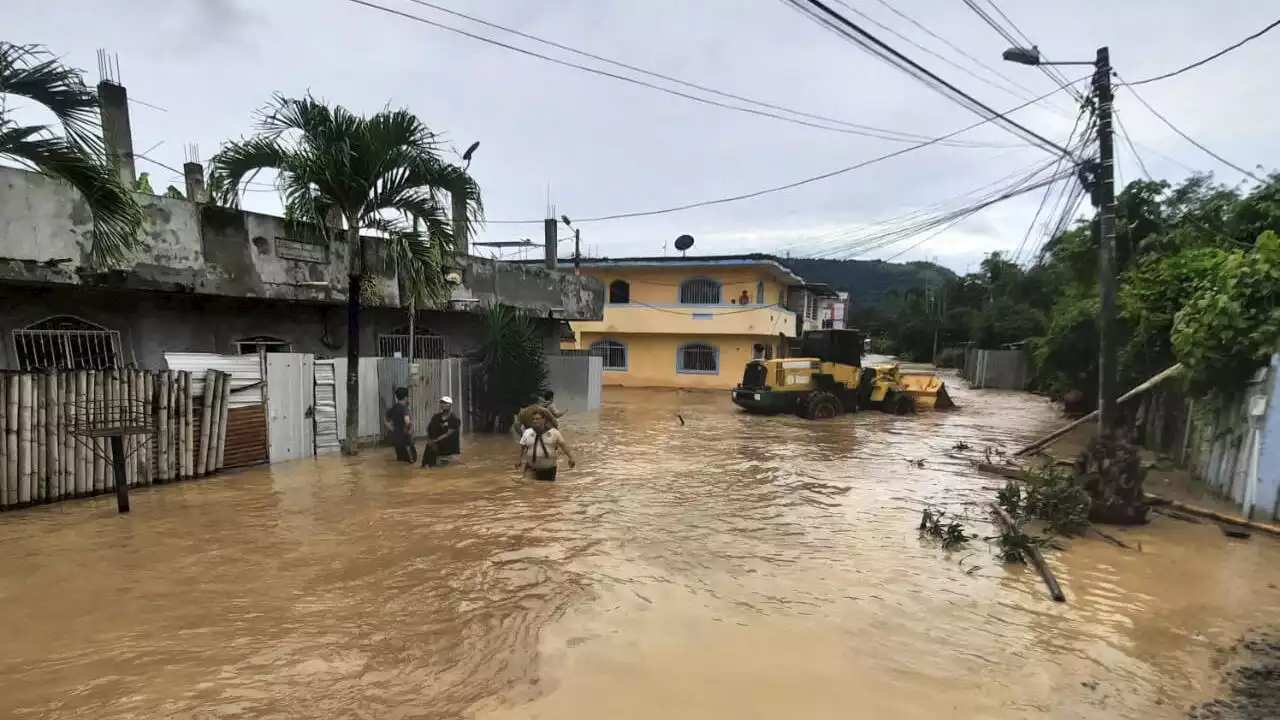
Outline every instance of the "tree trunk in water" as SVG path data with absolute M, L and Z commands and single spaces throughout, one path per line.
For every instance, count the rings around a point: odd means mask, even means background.
M 350 221 L 348 229 L 349 275 L 348 304 L 347 371 L 345 433 L 342 453 L 354 456 L 358 451 L 359 391 L 360 331 L 359 326 L 363 263 L 361 243 L 358 226 Z

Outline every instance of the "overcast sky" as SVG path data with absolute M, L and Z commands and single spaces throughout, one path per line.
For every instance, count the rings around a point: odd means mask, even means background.
M 253 114 L 275 92 L 314 95 L 367 114 L 389 103 L 410 108 L 460 149 L 481 140 L 471 170 L 481 184 L 490 221 L 544 218 L 549 194 L 556 213 L 581 218 L 657 209 L 757 191 L 845 167 L 909 146 L 715 107 L 544 61 L 343 0 L 4 0 L 4 40 L 45 44 L 97 80 L 96 49 L 115 53 L 131 98 L 163 109 L 132 105 L 135 150 L 175 168 L 192 142 L 206 160 L 224 140 L 250 131 Z M 834 119 L 904 133 L 937 136 L 974 123 L 979 117 L 775 0 L 434 0 L 436 4 L 603 56 L 733 94 Z M 1017 248 L 1040 201 L 1038 192 L 1001 204 L 916 247 L 923 234 L 867 253 L 855 244 L 875 223 L 941 204 L 1051 160 L 1051 156 L 1003 130 L 988 125 L 955 138 L 997 147 L 927 147 L 832 178 L 752 199 L 644 218 L 581 223 L 584 249 L 607 255 L 657 255 L 681 233 L 695 236 L 699 253 L 768 252 L 937 260 L 959 272 L 971 267 L 989 250 Z M 1170 71 L 1210 54 L 1276 20 L 1276 4 L 1257 0 L 1081 0 L 1069 3 L 997 0 L 999 7 L 1050 59 L 1092 60 L 1096 46 L 1107 44 L 1120 77 L 1133 81 Z M 1279 101 L 1271 81 L 1280 67 L 1279 30 L 1199 69 L 1139 88 L 1142 97 L 1183 131 L 1244 168 L 1280 165 Z M 831 4 L 907 55 L 994 108 L 1005 110 L 1056 87 L 1037 69 L 999 61 L 1007 43 L 959 0 L 887 0 L 893 7 L 1026 89 L 969 60 L 876 0 L 836 0 Z M 1158 177 L 1177 179 L 1197 168 L 1233 185 L 1243 177 L 1185 142 L 1121 88 L 1115 105 L 1149 170 Z M 740 104 L 549 48 L 403 0 L 369 1 L 525 48 L 721 101 Z M 1014 117 L 1057 143 L 1067 142 L 1073 106 L 1061 93 L 1053 98 L 1057 111 L 1033 105 Z M 541 225 L 489 223 L 481 240 L 541 239 Z M 848 6 L 969 70 L 967 74 L 852 13 Z M 274 212 L 280 207 L 272 191 L 249 193 L 246 208 Z M 1118 142 L 1122 181 L 1141 173 L 1126 145 Z M 142 160 L 158 190 L 180 177 Z M 1061 68 L 1072 79 L 1088 75 L 1089 68 Z

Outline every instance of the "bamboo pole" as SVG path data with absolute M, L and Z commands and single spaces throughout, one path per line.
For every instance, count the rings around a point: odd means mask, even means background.
M 208 450 L 208 444 L 211 428 L 210 418 L 212 406 L 211 395 L 216 385 L 217 372 L 211 369 L 206 371 L 201 404 L 201 423 L 199 443 L 196 449 L 196 476 L 202 476 L 206 474 Z
M 1065 595 L 1051 570 L 1048 566 L 1038 548 L 1029 545 L 1026 552 L 1033 565 L 1039 572 L 1049 591 L 1050 595 L 1055 602 L 1065 602 Z M 1005 510 L 998 503 L 992 502 L 991 507 L 1007 532 L 1014 533 L 1020 532 Z
M 174 373 L 173 402 L 174 409 L 172 415 L 173 429 L 171 442 L 173 452 L 172 467 L 175 481 L 186 477 L 186 467 L 183 450 L 185 446 L 185 427 L 183 419 L 185 415 L 184 377 L 181 371 Z
M 133 425 L 138 411 L 138 385 L 135 371 L 127 368 L 123 373 L 122 392 L 123 396 L 122 405 L 123 422 L 128 425 Z M 126 468 L 126 476 L 129 487 L 136 487 L 139 483 L 139 471 L 138 467 L 139 453 L 137 446 L 140 438 L 136 435 L 131 434 L 125 436 Z
M 231 374 L 225 374 L 219 405 L 220 410 L 219 437 L 217 445 L 217 454 L 215 468 L 220 471 L 224 466 L 225 459 L 226 441 L 228 433 L 229 405 L 231 386 Z
M 1096 419 L 1099 411 L 1095 410 L 1084 416 L 1023 447 L 1014 453 L 1015 457 L 1024 456 L 1036 451 L 1066 434 L 1077 427 L 1092 420 Z M 1176 364 L 1152 377 L 1118 398 L 1117 404 L 1124 402 L 1151 389 L 1165 380 L 1181 372 L 1182 364 Z
M 94 428 L 100 425 L 105 406 L 105 377 L 102 370 L 94 370 L 89 374 L 90 386 L 91 419 Z M 92 483 L 91 494 L 97 494 L 105 491 L 106 466 L 105 459 L 105 445 L 103 439 L 95 437 L 92 441 L 93 449 L 91 461 L 92 465 Z
M 76 496 L 83 496 L 87 494 L 86 482 L 88 478 L 86 455 L 85 438 L 72 435 L 72 441 L 74 460 L 74 479 Z M 85 421 L 84 413 L 87 390 L 87 373 L 82 370 L 77 370 L 74 377 L 72 421 L 78 428 L 83 428 Z
M 32 375 L 33 390 L 32 401 L 33 418 L 32 423 L 33 440 L 32 444 L 34 455 L 33 459 L 34 481 L 31 498 L 33 502 L 45 502 L 48 496 L 46 442 L 46 415 L 47 405 L 45 398 L 47 387 L 46 378 L 48 373 L 40 372 Z
M 49 459 L 52 494 L 53 499 L 60 500 L 66 498 L 65 484 L 63 476 L 62 449 L 60 429 L 62 422 L 62 410 L 63 402 L 62 395 L 61 372 L 50 372 L 48 379 L 48 423 L 47 431 L 48 435 L 47 452 Z
M 1214 520 L 1221 523 L 1247 528 L 1280 537 L 1280 526 L 1248 520 L 1244 518 L 1198 507 L 1152 494 L 1146 492 L 1145 497 L 1149 505 L 1172 508 L 1189 514 Z
M 158 405 L 156 425 L 157 443 L 157 455 L 156 459 L 157 477 L 160 482 L 166 482 L 171 479 L 169 475 L 169 450 L 168 446 L 170 437 L 169 418 L 169 407 L 171 391 L 172 371 L 164 370 L 157 374 Z
M 9 375 L 5 394 L 6 433 L 5 437 L 8 493 L 10 506 L 18 505 L 20 492 L 21 476 L 19 446 L 19 400 L 20 378 L 16 375 Z
M 210 429 L 206 460 L 206 474 L 212 474 L 216 472 L 217 449 L 218 439 L 220 434 L 219 425 L 221 418 L 220 400 L 227 376 L 219 371 L 216 375 L 214 385 L 210 388 L 206 388 L 206 402 L 210 407 Z
M 192 378 L 192 374 L 188 371 L 183 374 L 183 446 L 184 477 L 191 478 L 194 472 L 194 414 Z
M 18 495 L 19 504 L 26 505 L 32 501 L 33 460 L 32 438 L 32 396 L 33 392 L 31 375 L 23 372 L 19 377 L 18 416 L 19 471 L 20 483 Z
M 68 433 L 71 414 L 71 392 L 74 386 L 74 371 L 68 370 L 60 373 L 58 382 L 59 394 L 59 417 L 58 440 L 59 466 L 64 498 L 74 498 L 74 472 L 71 457 L 71 450 L 68 444 Z
M 149 485 L 155 483 L 155 454 L 152 439 L 154 434 L 156 377 L 153 371 L 140 371 L 143 393 L 143 416 L 147 425 L 151 430 L 151 434 L 144 435 L 142 439 L 143 445 L 142 467 L 144 484 Z
M 7 374 L 0 372 L 0 510 L 7 508 L 11 503 L 9 493 L 8 444 L 7 440 L 8 412 L 3 403 L 7 402 L 9 378 Z

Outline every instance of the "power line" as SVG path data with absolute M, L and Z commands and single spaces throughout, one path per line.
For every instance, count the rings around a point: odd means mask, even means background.
M 1133 90 L 1131 84 L 1127 84 L 1129 92 L 1148 110 L 1172 130 L 1184 139 L 1221 163 L 1235 170 L 1261 184 L 1266 182 L 1255 174 L 1222 157 L 1187 134 L 1180 129 L 1148 103 L 1137 91 Z
M 967 126 L 938 137 L 836 170 L 789 183 L 729 197 L 691 203 L 656 210 L 640 211 L 579 219 L 575 218 L 574 223 L 595 222 L 667 214 L 691 209 L 740 201 L 791 189 L 847 173 L 859 169 L 926 147 L 1002 118 L 1059 92 L 1059 87 L 1047 93 L 1001 113 L 996 113 L 996 117 L 987 118 Z M 531 219 L 529 220 L 486 220 L 490 224 L 541 224 L 545 219 Z M 1081 78 L 1070 84 L 1074 85 L 1082 82 L 1086 78 Z
M 1036 92 L 1008 77 L 1003 73 L 985 63 L 933 31 L 915 19 L 896 8 L 886 0 L 875 0 L 880 4 L 893 13 L 897 15 L 953 50 L 970 61 L 1004 80 L 1011 85 L 1029 94 Z M 1023 100 L 1028 96 L 1022 95 Z
M 836 127 L 762 110 L 734 105 L 677 90 L 623 75 L 565 60 L 522 48 L 422 17 L 364 0 L 348 0 L 352 3 L 461 35 L 478 41 L 562 66 L 617 80 L 707 105 L 829 131 L 903 143 L 917 142 L 925 136 L 856 124 L 792 110 L 709 88 L 576 49 L 477 18 L 459 13 L 419 0 L 410 1 L 557 48 L 703 91 L 757 105 L 838 124 L 842 127 Z M 989 146 L 980 144 L 957 144 L 957 146 Z
M 1000 9 L 992 0 L 987 0 L 993 9 L 1021 36 L 1022 42 L 1003 27 L 973 0 L 964 0 L 965 4 L 987 24 L 1012 46 L 1017 46 L 1024 43 L 1034 47 L 1035 45 Z M 1035 66 L 1051 80 L 1062 87 L 1066 80 L 1058 70 L 1048 65 L 1042 64 Z M 1079 101 L 1083 97 L 1079 92 L 1072 92 L 1073 96 Z
M 878 21 L 854 7 L 844 0 L 836 0 L 839 4 L 868 22 L 897 37 L 921 51 L 953 67 L 990 86 L 1015 97 L 1026 99 L 1015 92 L 926 47 L 888 26 Z
M 1130 87 L 1141 85 L 1171 78 L 1204 65 L 1238 48 L 1280 26 L 1280 20 L 1277 20 L 1255 33 L 1211 55 L 1176 70 L 1156 76 L 1124 84 Z
M 1013 256 L 1013 260 L 1015 264 L 1019 263 L 1025 246 L 1034 230 L 1035 226 L 1046 206 L 1049 198 L 1053 193 L 1053 185 L 1048 186 L 1026 231 Z M 1084 113 L 1082 109 L 1073 126 L 1068 138 L 1068 145 L 1074 137 Z M 1055 172 L 1059 172 L 1063 160 L 1059 159 Z M 1054 202 L 1055 211 L 1057 204 L 1062 199 L 1060 198 Z
M 441 6 L 426 0 L 408 0 L 409 2 L 460 18 L 567 52 L 708 93 L 769 109 L 875 133 L 883 133 L 914 141 L 926 138 L 924 136 L 855 123 L 790 108 L 723 91 L 586 51 Z M 453 28 L 437 25 L 449 31 Z M 780 118 L 789 121 L 795 120 L 788 118 Z
M 909 74 L 963 106 L 979 115 L 1000 121 L 1005 128 L 1019 133 L 1044 148 L 1062 154 L 1071 155 L 1065 148 L 1018 123 L 1002 116 L 993 109 L 903 54 L 847 18 L 832 9 L 820 0 L 786 0 L 790 3 L 862 47 Z M 800 6 L 801 2 L 818 9 L 823 15 L 816 15 Z M 832 23 L 842 26 L 843 30 Z

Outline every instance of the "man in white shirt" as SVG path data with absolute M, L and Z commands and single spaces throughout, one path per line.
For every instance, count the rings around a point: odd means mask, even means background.
M 524 431 L 520 441 L 521 455 L 517 467 L 527 471 L 531 470 L 536 480 L 553 482 L 556 478 L 558 457 L 562 452 L 568 461 L 569 468 L 575 468 L 576 462 L 559 429 L 549 426 L 546 411 L 537 408 L 532 415 L 532 425 Z

